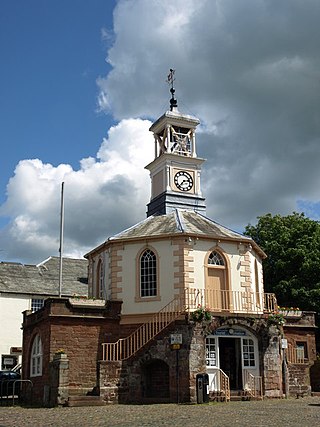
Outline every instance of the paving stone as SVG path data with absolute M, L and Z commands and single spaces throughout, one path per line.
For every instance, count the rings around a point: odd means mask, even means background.
M 248 427 L 272 427 L 276 426 L 297 427 L 311 427 L 320 425 L 320 396 L 315 397 L 306 397 L 298 399 L 277 399 L 258 401 L 248 401 L 195 405 L 162 404 L 154 405 L 110 405 L 102 407 L 70 408 L 63 407 L 49 408 L 0 407 L 0 427 L 87 427 L 91 426 L 120 427 L 156 427 L 160 426 L 191 427 L 205 426 L 224 427 Z

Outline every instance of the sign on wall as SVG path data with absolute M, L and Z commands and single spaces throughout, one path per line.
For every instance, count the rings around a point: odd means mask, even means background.
M 219 329 L 216 331 L 215 331 L 214 335 L 223 336 L 245 336 L 247 331 L 230 328 L 222 328 L 224 329 Z
M 180 344 L 181 346 L 182 342 L 182 334 L 171 334 L 170 337 L 170 343 L 171 345 Z

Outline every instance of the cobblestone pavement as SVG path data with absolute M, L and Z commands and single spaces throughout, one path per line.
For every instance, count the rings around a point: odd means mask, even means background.
M 198 405 L 182 405 L 170 404 L 148 405 L 116 405 L 101 407 L 60 408 L 37 408 L 9 407 L 0 407 L 0 427 L 47 427 L 51 426 L 58 427 L 72 426 L 77 427 L 105 426 L 110 427 L 117 426 L 126 427 L 167 426 L 188 427 L 209 426 L 222 427 L 245 426 L 256 427 L 261 426 L 284 427 L 307 427 L 320 426 L 320 397 L 306 397 L 298 399 L 268 400 L 253 402 L 246 401 Z

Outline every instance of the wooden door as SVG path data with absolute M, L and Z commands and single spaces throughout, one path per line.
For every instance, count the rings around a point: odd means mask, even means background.
M 225 268 L 209 267 L 207 269 L 206 292 L 206 302 L 210 309 L 219 311 L 228 308 L 225 305 L 225 289 Z

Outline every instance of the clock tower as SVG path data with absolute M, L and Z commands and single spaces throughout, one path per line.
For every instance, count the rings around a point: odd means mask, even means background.
M 150 131 L 154 133 L 155 147 L 155 160 L 145 167 L 150 171 L 151 183 L 151 198 L 150 202 L 147 206 L 147 216 L 167 214 L 177 208 L 193 210 L 205 214 L 206 210 L 205 200 L 202 196 L 200 182 L 201 166 L 205 159 L 197 158 L 196 147 L 195 130 L 199 123 L 198 119 L 192 116 L 183 114 L 178 111 L 177 105 L 177 101 L 174 96 L 175 91 L 173 87 L 174 75 L 174 70 L 170 70 L 168 81 L 171 85 L 170 111 L 165 112 L 161 117 L 152 124 Z

